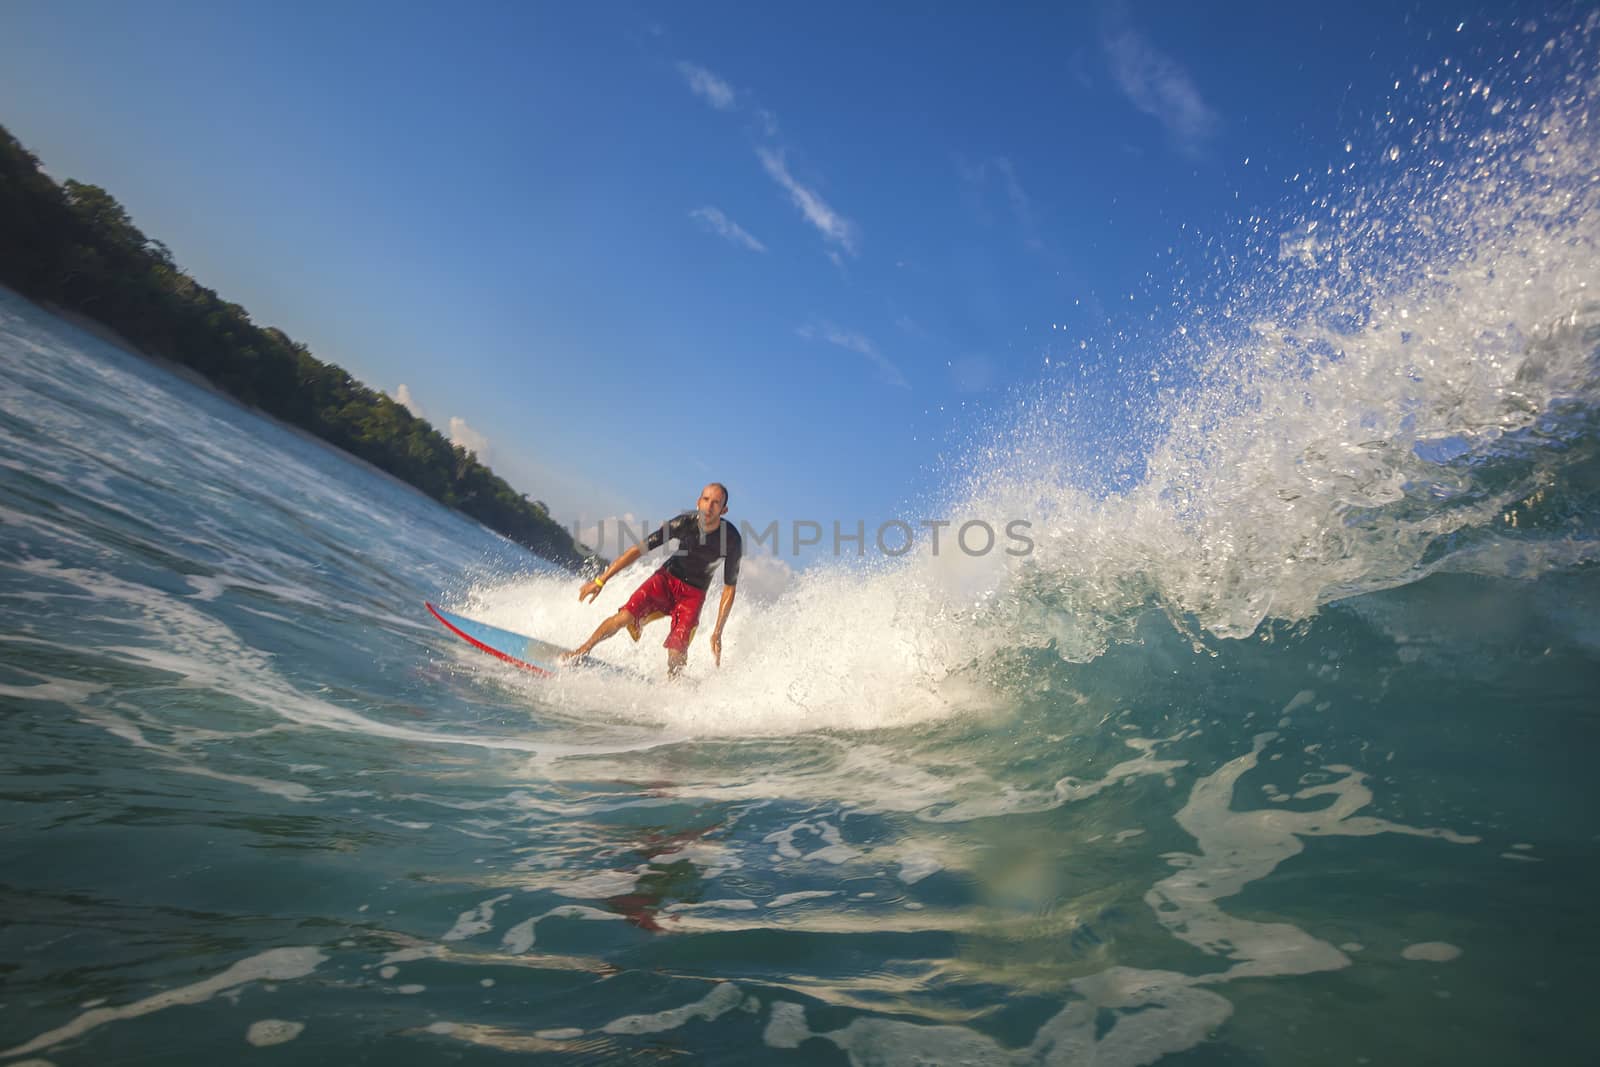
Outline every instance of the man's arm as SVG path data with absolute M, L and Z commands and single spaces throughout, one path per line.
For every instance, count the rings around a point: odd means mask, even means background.
M 722 590 L 716 623 L 710 639 L 710 644 L 716 664 L 720 667 L 721 641 L 721 636 L 726 621 L 729 615 L 736 596 L 736 585 L 724 585 Z
M 716 664 L 720 667 L 721 635 L 735 598 L 737 582 L 742 561 L 742 540 L 736 536 L 732 545 L 726 552 L 723 562 L 723 578 L 724 584 L 717 618 L 710 642 Z
M 579 597 L 580 602 L 597 597 L 605 582 L 627 568 L 641 556 L 640 547 L 636 544 L 631 546 L 612 562 L 598 578 L 585 583 L 580 589 Z

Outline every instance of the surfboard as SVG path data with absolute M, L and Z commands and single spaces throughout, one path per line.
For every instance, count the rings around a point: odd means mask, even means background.
M 560 668 L 557 657 L 565 650 L 561 647 L 539 639 L 519 634 L 440 609 L 430 602 L 425 602 L 425 607 L 445 628 L 471 645 L 519 668 L 540 675 L 550 675 Z

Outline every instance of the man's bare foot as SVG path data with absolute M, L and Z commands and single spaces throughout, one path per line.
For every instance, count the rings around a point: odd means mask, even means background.
M 587 650 L 575 649 L 560 654 L 557 658 L 559 664 L 564 665 L 585 658 L 588 654 Z

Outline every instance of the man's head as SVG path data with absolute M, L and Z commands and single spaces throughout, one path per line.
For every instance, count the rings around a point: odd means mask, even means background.
M 728 502 L 728 490 L 721 482 L 714 482 L 706 485 L 702 491 L 697 506 L 703 522 L 708 528 L 713 528 L 727 510 Z

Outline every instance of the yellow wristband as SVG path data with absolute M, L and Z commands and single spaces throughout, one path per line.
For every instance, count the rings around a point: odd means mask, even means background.
M 597 589 L 603 589 L 605 582 L 604 578 L 598 576 L 591 581 L 596 585 Z

